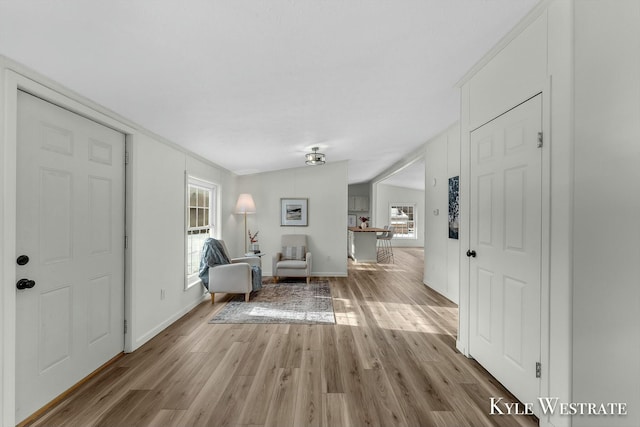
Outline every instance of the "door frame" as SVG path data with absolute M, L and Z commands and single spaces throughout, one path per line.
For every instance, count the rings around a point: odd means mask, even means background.
M 542 367 L 539 392 L 541 396 L 550 396 L 550 296 L 551 210 L 551 140 L 551 76 L 546 80 L 543 90 L 535 93 L 479 126 L 479 127 L 495 119 L 501 115 L 539 95 L 542 96 L 542 129 L 544 140 L 542 148 L 541 183 L 541 265 L 540 302 L 540 360 Z M 470 307 L 470 262 L 465 252 L 470 248 L 470 219 L 471 191 L 470 174 L 471 160 L 470 156 L 471 132 L 477 128 L 461 127 L 460 219 L 460 285 L 458 338 L 456 342 L 457 349 L 469 358 L 471 322 L 469 313 Z M 461 123 L 469 124 L 469 110 L 462 109 Z M 470 95 L 463 93 L 463 106 L 465 97 Z
M 0 278 L 2 304 L 0 308 L 0 334 L 2 345 L 0 352 L 0 370 L 2 374 L 2 390 L 0 390 L 0 425 L 15 425 L 15 402 L 16 298 L 15 284 L 17 279 L 15 266 L 16 252 L 16 212 L 17 176 L 16 172 L 17 152 L 17 105 L 18 91 L 22 90 L 93 121 L 125 134 L 125 150 L 129 151 L 135 129 L 127 125 L 114 114 L 81 96 L 38 74 L 0 57 L 0 72 L 4 71 L 3 85 L 0 89 L 0 99 L 3 103 L 0 127 L 4 131 L 0 135 L 0 153 L 3 153 L 2 164 L 3 174 L 0 178 L 0 191 L 3 195 L 2 204 L 0 236 L 2 243 L 0 250 L 2 261 L 2 274 Z M 131 252 L 127 247 L 125 251 L 124 304 L 124 320 L 132 319 L 131 288 Z M 125 234 L 130 235 L 131 214 L 130 193 L 131 186 L 129 167 L 125 167 Z M 130 335 L 125 334 L 124 351 L 130 348 Z

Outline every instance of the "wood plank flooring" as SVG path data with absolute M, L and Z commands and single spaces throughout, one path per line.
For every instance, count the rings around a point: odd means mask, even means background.
M 507 402 L 516 401 L 500 384 L 475 362 L 458 353 L 455 347 L 457 324 L 457 306 L 422 284 L 423 253 L 421 249 L 395 248 L 396 264 L 349 264 L 349 278 L 330 278 L 337 325 L 215 325 L 206 323 L 229 299 L 223 296 L 213 307 L 207 300 L 135 352 L 125 356 L 80 387 L 53 409 L 31 424 L 35 426 L 370 426 L 537 426 L 537 418 L 518 416 L 490 416 L 490 397 L 504 397 Z

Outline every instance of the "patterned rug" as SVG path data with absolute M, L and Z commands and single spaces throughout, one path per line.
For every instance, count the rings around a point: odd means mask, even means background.
M 252 293 L 249 303 L 244 301 L 244 295 L 238 295 L 231 299 L 208 323 L 266 323 L 289 324 L 335 324 L 335 319 L 330 289 L 328 281 L 316 281 L 308 285 L 304 282 L 292 282 L 268 283 L 264 284 L 261 290 Z

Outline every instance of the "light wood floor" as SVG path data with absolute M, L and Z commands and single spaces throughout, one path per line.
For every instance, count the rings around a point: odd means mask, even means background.
M 203 303 L 134 353 L 126 355 L 82 386 L 32 425 L 43 426 L 435 426 L 536 426 L 538 421 L 534 417 L 489 416 L 490 397 L 505 397 L 505 401 L 514 401 L 512 396 L 477 364 L 455 351 L 458 307 L 422 284 L 423 251 L 419 249 L 395 249 L 396 264 L 349 264 L 349 277 L 330 279 L 337 325 L 214 325 L 206 323 L 225 303 L 225 296 L 212 307 L 208 301 Z

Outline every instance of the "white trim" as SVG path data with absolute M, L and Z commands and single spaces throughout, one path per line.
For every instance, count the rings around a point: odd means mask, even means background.
M 15 426 L 15 379 L 16 319 L 16 294 L 14 284 L 17 278 L 15 265 L 16 253 L 16 184 L 17 180 L 16 173 L 17 145 L 16 141 L 17 129 L 17 93 L 18 81 L 14 73 L 5 73 L 3 89 L 4 116 L 0 119 L 4 121 L 4 130 L 0 147 L 1 156 L 3 160 L 1 181 L 2 203 L 0 239 L 2 243 L 0 255 L 2 262 L 2 277 L 0 277 L 2 305 L 1 332 L 1 342 L 2 354 L 0 355 L 2 386 L 0 408 L 2 426 Z
M 199 277 L 199 273 L 194 273 L 192 274 L 187 276 L 186 279 L 186 286 L 187 286 L 184 290 L 185 292 L 192 287 L 202 283 L 202 281 Z
M 192 273 L 194 274 L 187 275 L 185 279 L 185 288 L 183 289 L 184 293 L 194 286 L 203 282 L 201 280 L 199 277 L 198 273 Z
M 415 150 L 379 174 L 374 177 L 370 182 L 374 184 L 377 184 L 399 173 L 405 169 L 411 166 L 415 163 L 419 161 L 424 160 L 425 156 L 425 146 L 427 142 L 426 142 L 416 150 Z M 447 128 L 447 132 L 448 131 L 451 126 Z M 437 135 L 443 134 L 442 132 Z M 437 136 L 433 137 L 436 138 Z
M 551 339 L 551 306 L 550 293 L 551 273 L 550 269 L 551 261 L 551 196 L 552 192 L 551 177 L 551 121 L 552 113 L 551 109 L 552 89 L 552 76 L 548 76 L 541 94 L 542 98 L 541 126 L 543 134 L 541 184 L 541 228 L 542 232 L 541 241 L 540 302 L 540 362 L 542 366 L 542 373 L 539 385 L 539 396 L 551 396 L 551 382 L 550 373 L 551 359 L 550 355 Z M 538 414 L 540 422 L 550 423 L 550 415 Z
M 458 303 L 459 311 L 459 321 L 456 348 L 467 357 L 469 357 L 469 334 L 470 328 L 469 309 L 470 305 L 469 298 L 470 264 L 466 252 L 469 247 L 469 241 L 470 217 L 469 213 L 470 203 L 470 141 L 469 118 L 469 85 L 465 85 L 461 90 L 460 144 L 460 157 L 459 206 L 460 211 L 459 234 L 459 299 Z
M 453 304 L 456 304 L 451 297 L 448 292 L 443 292 L 435 288 L 427 281 L 423 279 L 423 285 L 427 287 L 432 291 L 437 293 L 443 296 Z
M 125 149 L 129 156 L 129 161 L 125 166 L 125 234 L 129 243 L 125 249 L 125 318 L 127 321 L 128 327 L 125 333 L 124 352 L 132 352 L 132 347 L 133 325 L 137 323 L 136 314 L 133 309 L 135 296 L 133 289 L 133 281 L 135 264 L 133 259 L 134 249 L 136 244 L 135 235 L 136 231 L 133 226 L 134 222 L 137 218 L 137 211 L 135 210 L 133 200 L 137 199 L 136 185 L 134 185 L 135 175 L 133 172 L 134 153 L 134 138 L 132 134 L 125 135 Z

